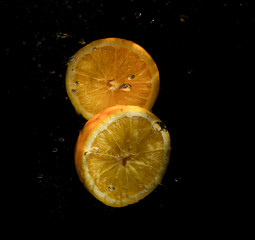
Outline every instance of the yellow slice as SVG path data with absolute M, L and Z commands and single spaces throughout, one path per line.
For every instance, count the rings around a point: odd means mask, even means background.
M 166 170 L 169 159 L 170 149 L 170 136 L 165 126 L 156 116 L 146 109 L 136 106 L 122 106 L 118 105 L 113 107 L 105 109 L 96 115 L 87 122 L 79 135 L 75 151 L 75 163 L 78 174 L 81 181 L 91 194 L 105 204 L 114 207 L 122 207 L 136 202 L 143 198 L 153 191 L 160 182 Z
M 66 75 L 66 87 L 67 93 L 71 101 L 77 112 L 87 119 L 89 119 L 97 113 L 106 108 L 116 105 L 136 105 L 150 110 L 154 104 L 158 94 L 159 88 L 159 73 L 156 64 L 148 53 L 141 47 L 135 43 L 127 40 L 116 38 L 108 38 L 95 41 L 85 46 L 78 51 L 69 62 Z

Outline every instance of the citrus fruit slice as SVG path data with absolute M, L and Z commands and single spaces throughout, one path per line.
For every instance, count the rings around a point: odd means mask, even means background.
M 141 47 L 135 43 L 127 40 L 116 38 L 107 38 L 94 41 L 80 49 L 72 58 L 69 62 L 66 74 L 66 87 L 67 93 L 71 101 L 77 112 L 87 119 L 89 119 L 94 115 L 104 109 L 116 105 L 135 105 L 143 107 L 150 110 L 152 107 L 157 97 L 159 89 L 159 73 L 156 65 L 151 56 Z
M 136 202 L 142 199 L 154 190 L 161 181 L 166 170 L 169 159 L 170 149 L 170 136 L 165 126 L 156 116 L 146 109 L 136 106 L 124 106 L 118 105 L 106 109 L 97 114 L 88 121 L 80 133 L 76 144 L 75 155 L 75 164 L 80 180 L 92 195 L 105 204 L 114 207 L 122 207 Z

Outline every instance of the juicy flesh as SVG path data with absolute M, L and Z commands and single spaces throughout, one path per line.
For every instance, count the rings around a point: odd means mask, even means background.
M 89 53 L 81 57 L 78 61 L 73 70 L 74 72 L 73 84 L 74 88 L 73 93 L 77 95 L 82 106 L 86 106 L 86 110 L 91 113 L 96 113 L 108 107 L 116 105 L 123 105 L 127 104 L 132 105 L 144 106 L 151 90 L 151 73 L 145 62 L 139 58 L 137 54 L 123 47 L 117 48 L 109 46 L 96 48 Z
M 164 142 L 161 133 L 153 128 L 151 122 L 141 117 L 134 116 L 132 117 L 124 117 L 110 124 L 108 128 L 99 133 L 92 144 L 90 153 L 88 156 L 88 167 L 89 173 L 94 180 L 94 183 L 98 188 L 102 192 L 114 199 L 118 200 L 130 197 L 142 191 L 155 179 L 162 164 L 164 153 L 163 146 Z

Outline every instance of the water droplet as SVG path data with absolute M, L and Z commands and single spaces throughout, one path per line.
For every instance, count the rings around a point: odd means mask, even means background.
M 125 91 L 131 91 L 132 86 L 129 84 L 124 84 L 120 86 L 119 89 Z
M 158 122 L 160 121 L 156 122 L 152 125 L 152 128 L 156 131 L 161 132 L 162 131 L 166 132 L 167 130 L 167 129 L 164 123 L 162 122 Z
M 108 185 L 108 189 L 111 191 L 114 191 L 115 189 L 115 187 L 111 185 L 109 187 Z
M 135 75 L 131 74 L 130 73 L 127 77 L 128 80 L 131 80 L 135 78 Z
M 72 89 L 72 90 L 73 93 L 77 93 L 77 90 L 76 89 Z

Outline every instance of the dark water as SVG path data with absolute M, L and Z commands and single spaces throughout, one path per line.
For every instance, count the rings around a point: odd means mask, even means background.
M 9 167 L 18 173 L 12 189 L 12 199 L 17 209 L 10 221 L 14 224 L 26 221 L 34 226 L 88 224 L 87 219 L 93 222 L 109 220 L 119 222 L 119 219 L 133 219 L 135 225 L 141 220 L 151 222 L 165 223 L 164 218 L 170 223 L 174 222 L 181 226 L 185 223 L 192 224 L 196 215 L 200 220 L 214 213 L 212 199 L 216 199 L 212 179 L 217 178 L 217 173 L 212 174 L 210 170 L 216 160 L 212 150 L 218 145 L 209 137 L 219 134 L 215 125 L 220 118 L 217 109 L 217 102 L 222 93 L 222 89 L 238 69 L 236 60 L 244 56 L 248 46 L 252 43 L 250 30 L 254 27 L 254 14 L 252 15 L 252 4 L 248 1 L 215 1 L 153 0 L 143 1 L 135 0 L 125 1 L 82 0 L 76 1 L 72 0 L 58 1 L 48 1 L 31 1 L 1 2 L 1 11 L 4 15 L 3 23 L 7 21 L 16 23 L 14 27 L 9 27 L 3 24 L 7 39 L 3 49 L 3 57 L 8 63 L 9 80 L 7 95 L 11 101 L 10 117 L 17 120 L 13 127 L 16 137 L 10 139 L 22 147 L 21 155 L 14 161 L 17 165 Z M 78 49 L 94 40 L 107 37 L 118 37 L 136 42 L 148 51 L 158 66 L 161 80 L 159 96 L 152 110 L 166 125 L 171 135 L 172 147 L 169 167 L 161 185 L 150 195 L 136 204 L 120 209 L 111 208 L 104 205 L 87 192 L 80 182 L 75 170 L 73 157 L 74 147 L 80 130 L 86 121 L 77 115 L 67 96 L 64 83 L 65 79 L 66 63 Z M 16 128 L 22 131 L 17 138 Z M 20 153 L 12 147 L 10 151 Z

